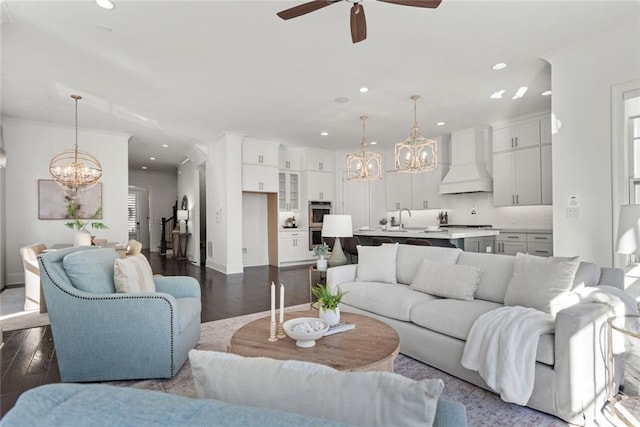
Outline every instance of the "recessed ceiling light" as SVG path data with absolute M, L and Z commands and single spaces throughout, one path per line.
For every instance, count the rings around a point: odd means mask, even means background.
M 345 103 L 349 102 L 349 98 L 345 97 L 339 97 L 334 99 L 334 102 L 339 103 Z
M 114 8 L 114 4 L 109 0 L 96 0 L 97 5 L 105 9 L 110 10 Z
M 359 90 L 360 93 L 365 93 L 369 91 L 370 90 L 366 87 L 361 87 Z
M 492 66 L 492 69 L 495 70 L 501 70 L 507 67 L 507 65 L 508 64 L 500 62 L 502 63 L 497 63 Z
M 492 99 L 501 99 L 505 91 L 506 90 L 501 90 L 496 92 L 495 92 L 489 97 Z
M 151 160 L 153 161 L 157 159 L 154 157 L 150 157 L 150 161 Z
M 142 166 L 141 170 L 142 169 L 145 170 L 148 168 L 146 166 Z
M 516 99 L 522 98 L 528 89 L 528 87 L 523 87 L 525 86 L 521 87 L 517 90 L 515 95 L 511 98 L 515 100 Z
M 323 136 L 328 136 L 328 132 L 321 132 L 320 135 Z
M 553 93 L 552 92 L 551 90 L 549 90 L 542 92 L 541 95 L 544 96 L 549 96 Z
M 164 148 L 168 148 L 170 146 L 167 144 L 162 144 L 163 149 Z
M 443 126 L 447 123 L 443 122 L 437 122 L 436 125 L 439 126 Z
M 372 141 L 368 144 L 373 145 L 377 145 L 377 141 Z

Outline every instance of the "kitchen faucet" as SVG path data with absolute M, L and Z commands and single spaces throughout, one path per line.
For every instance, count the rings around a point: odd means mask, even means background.
M 399 212 L 399 225 L 400 229 L 404 229 L 404 226 L 402 222 L 402 212 L 406 210 L 411 218 L 412 214 L 411 211 L 407 208 L 401 208 Z

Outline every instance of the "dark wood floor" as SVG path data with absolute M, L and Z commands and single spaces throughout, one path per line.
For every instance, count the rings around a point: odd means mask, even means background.
M 285 306 L 301 304 L 309 301 L 308 266 L 280 269 L 271 266 L 245 268 L 244 274 L 225 275 L 210 269 L 197 267 L 185 262 L 176 262 L 170 257 L 162 257 L 157 253 L 144 253 L 149 258 L 153 272 L 167 276 L 184 275 L 193 277 L 199 281 L 202 294 L 202 322 L 217 320 L 267 310 L 270 304 L 270 285 L 273 280 L 276 284 L 284 283 L 286 289 L 285 296 Z M 49 327 L 41 327 L 4 333 L 5 344 L 0 352 L 0 417 L 12 408 L 19 395 L 26 390 L 45 384 L 60 382 L 53 338 Z

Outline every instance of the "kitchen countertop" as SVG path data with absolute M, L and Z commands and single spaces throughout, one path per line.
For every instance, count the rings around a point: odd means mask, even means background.
M 499 234 L 499 230 L 493 229 L 480 229 L 458 228 L 441 229 L 437 231 L 431 231 L 425 232 L 423 228 L 413 229 L 410 228 L 405 231 L 393 230 L 391 231 L 379 230 L 354 231 L 353 234 L 357 236 L 385 237 L 410 238 L 452 239 L 475 237 L 494 236 Z
M 511 228 L 495 228 L 498 230 L 505 233 L 535 233 L 548 234 L 552 234 L 552 230 L 550 229 L 522 228 L 515 227 Z

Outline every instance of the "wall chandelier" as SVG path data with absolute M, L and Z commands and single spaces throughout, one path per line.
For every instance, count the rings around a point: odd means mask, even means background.
M 99 161 L 89 153 L 78 148 L 78 100 L 83 98 L 78 95 L 71 95 L 71 98 L 75 100 L 75 144 L 73 149 L 67 149 L 56 155 L 50 160 L 49 171 L 55 182 L 68 191 L 75 192 L 92 187 L 99 180 L 102 175 L 102 167 Z
M 347 180 L 366 182 L 378 180 L 382 179 L 382 158 L 381 154 L 373 152 L 367 150 L 368 144 L 366 137 L 366 120 L 368 116 L 361 116 L 363 133 L 362 140 L 360 146 L 360 150 L 352 154 L 347 155 Z
M 437 169 L 437 142 L 423 137 L 417 123 L 417 101 L 420 97 L 415 95 L 410 97 L 414 102 L 414 122 L 409 137 L 402 141 L 395 144 L 395 152 L 394 171 L 404 173 L 415 173 L 428 172 Z

